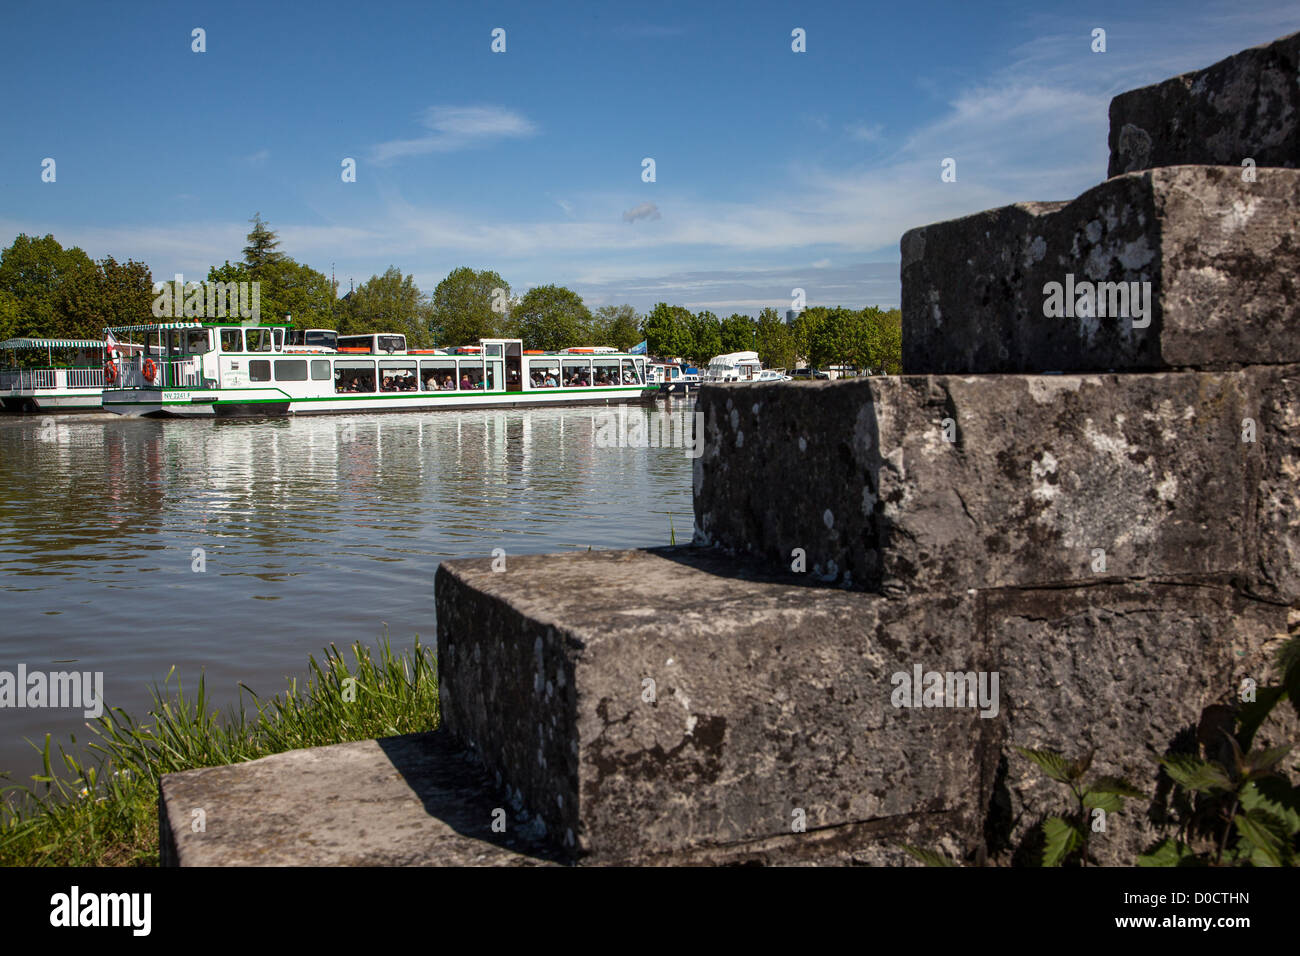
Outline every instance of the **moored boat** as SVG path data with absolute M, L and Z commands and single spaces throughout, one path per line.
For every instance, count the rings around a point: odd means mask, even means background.
M 100 410 L 104 375 L 105 343 L 96 339 L 14 338 L 0 342 L 0 351 L 4 357 L 0 370 L 0 407 L 8 411 L 51 412 Z M 40 363 L 40 353 L 44 353 L 45 363 Z M 23 359 L 34 359 L 35 363 Z
M 583 403 L 617 404 L 649 397 L 645 357 L 594 348 L 525 354 L 520 339 L 483 339 L 476 345 L 453 349 L 409 350 L 401 333 L 377 333 L 365 336 L 337 336 L 332 346 L 320 339 L 312 347 L 304 335 L 297 344 L 285 325 L 241 326 L 221 323 L 173 322 L 109 329 L 120 340 L 142 343 L 135 354 L 109 361 L 104 373 L 114 381 L 104 389 L 103 408 L 126 416 L 225 417 L 341 412 L 408 411 L 448 408 L 507 407 Z

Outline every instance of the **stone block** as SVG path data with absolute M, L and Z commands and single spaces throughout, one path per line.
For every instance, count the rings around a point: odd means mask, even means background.
M 529 812 L 543 819 L 548 837 L 584 862 L 785 861 L 840 855 L 878 861 L 900 859 L 897 842 L 980 833 L 984 769 L 975 756 L 986 719 L 970 707 L 927 714 L 891 705 L 892 676 L 920 664 L 937 671 L 985 671 L 968 594 L 895 600 L 772 578 L 720 555 L 680 548 L 510 558 L 506 573 L 493 573 L 488 560 L 445 561 L 437 575 L 438 656 L 444 727 L 473 750 Z
M 841 382 L 704 387 L 697 403 L 705 424 L 704 453 L 695 461 L 695 542 L 750 556 L 786 571 L 803 557 L 809 578 L 886 593 L 921 591 L 960 593 L 967 588 L 1085 584 L 1110 578 L 1225 577 L 1242 572 L 1247 492 L 1241 426 L 1249 405 L 1243 372 L 1118 375 L 877 377 Z
M 1239 168 L 1181 166 L 1119 176 L 1091 189 L 1070 203 L 1023 203 L 910 230 L 901 240 L 903 367 L 905 373 L 1049 372 L 1213 368 L 1300 361 L 1300 170 L 1260 169 L 1256 183 L 1242 182 Z
M 1240 166 L 1243 160 L 1251 157 L 1258 167 L 1298 167 L 1300 158 L 1300 33 L 1293 33 L 1270 43 L 1242 51 L 1210 66 L 1116 96 L 1110 104 L 1109 177 L 1154 167 L 1190 164 Z
M 1060 751 L 1073 759 L 1094 752 L 1090 776 L 1123 776 L 1147 797 L 1127 801 L 1122 814 L 1106 818 L 1104 832 L 1093 834 L 1091 850 L 1101 864 L 1130 865 L 1144 848 L 1170 832 L 1169 786 L 1161 780 L 1158 758 L 1174 752 L 1198 753 L 1198 739 L 1221 740 L 1206 729 L 1238 703 L 1242 679 L 1273 682 L 1272 659 L 1295 616 L 1287 608 L 1246 598 L 1227 587 L 1144 583 L 1068 589 L 991 591 L 983 595 L 981 611 L 991 658 L 1002 673 L 1003 715 L 996 726 L 1002 742 L 987 830 L 990 858 L 1035 866 L 1042 848 L 1031 832 L 1044 816 L 1071 810 L 1068 791 L 1012 749 L 1013 745 Z M 1278 744 L 1295 731 L 1294 715 L 1285 706 L 1260 733 L 1259 744 Z
M 492 782 L 439 731 L 290 751 L 248 762 L 163 775 L 159 793 L 160 851 L 162 865 L 203 866 L 523 866 L 555 864 L 556 856 L 546 844 L 530 840 L 515 811 L 497 797 Z M 493 831 L 494 810 L 505 811 L 506 832 Z

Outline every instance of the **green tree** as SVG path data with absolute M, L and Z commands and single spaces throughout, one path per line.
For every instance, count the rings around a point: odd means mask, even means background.
M 713 357 L 723 352 L 720 324 L 716 315 L 710 311 L 704 310 L 692 316 L 689 325 L 691 337 L 691 350 L 689 354 L 693 361 L 701 365 Z
M 0 342 L 18 336 L 21 325 L 21 309 L 18 299 L 6 290 L 0 288 Z
M 110 255 L 98 261 L 98 282 L 100 290 L 98 312 L 90 324 L 95 327 L 86 331 L 94 333 L 88 337 L 99 337 L 104 326 L 139 324 L 152 319 L 152 304 L 154 297 L 152 275 L 148 265 L 132 259 L 120 264 Z
M 754 347 L 765 367 L 792 369 L 795 363 L 794 339 L 790 328 L 774 308 L 765 308 L 760 312 L 755 333 L 755 343 Z
M 625 351 L 639 343 L 642 339 L 640 329 L 640 320 L 633 306 L 625 304 L 601 306 L 596 312 L 592 322 L 591 337 L 592 344 L 609 346 Z
M 591 326 L 591 314 L 577 293 L 567 288 L 554 285 L 533 287 L 521 299 L 515 313 L 525 347 L 535 349 L 556 350 L 584 344 L 583 337 Z
M 460 267 L 452 271 L 435 288 L 431 302 L 431 322 L 434 341 L 441 347 L 472 344 L 483 338 L 502 337 L 517 337 L 506 333 L 512 331 L 511 314 L 518 301 L 512 298 L 509 284 L 495 271 Z
M 721 322 L 720 328 L 721 344 L 721 352 L 726 353 L 755 350 L 755 341 L 756 323 L 749 317 L 735 312 Z
M 642 336 L 647 342 L 647 351 L 651 355 L 663 358 L 686 357 L 691 350 L 692 344 L 690 328 L 691 314 L 684 308 L 660 302 L 642 320 Z
M 427 347 L 429 337 L 429 309 L 412 275 L 403 275 L 400 269 L 390 266 L 383 275 L 375 275 L 356 289 L 352 296 L 353 320 L 361 324 L 366 331 L 387 331 L 405 333 L 409 347 Z
M 63 248 L 51 234 L 37 239 L 21 234 L 0 255 L 0 289 L 15 297 L 18 313 L 17 334 L 24 336 L 79 336 L 87 333 L 85 326 L 94 326 L 93 312 L 97 304 L 96 266 L 81 249 L 76 247 Z
M 258 272 L 264 266 L 280 262 L 284 259 L 284 254 L 278 251 L 279 242 L 277 233 L 269 228 L 260 217 L 260 213 L 255 213 L 255 217 L 248 221 L 254 224 L 247 236 L 248 244 L 243 250 L 244 264 L 256 278 L 260 278 Z
M 814 342 L 828 311 L 824 306 L 805 309 L 798 313 L 790 326 L 793 348 L 797 359 L 815 367 L 817 363 L 813 360 Z

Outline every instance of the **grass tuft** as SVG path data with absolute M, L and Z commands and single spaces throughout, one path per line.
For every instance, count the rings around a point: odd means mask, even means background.
M 325 649 L 321 661 L 310 655 L 306 682 L 291 681 L 285 693 L 264 700 L 241 682 L 239 704 L 223 715 L 209 705 L 204 677 L 189 697 L 178 679 L 172 692 L 173 667 L 161 685 L 153 684 L 149 721 L 138 724 L 120 708 L 110 708 L 88 726 L 95 737 L 87 743 L 88 758 L 77 757 L 75 734 L 53 754 L 49 734 L 40 747 L 43 771 L 32 778 L 34 785 L 0 787 L 0 865 L 109 866 L 158 865 L 158 784 L 162 774 L 246 761 L 294 749 L 433 730 L 439 725 L 437 671 L 433 652 L 416 639 L 410 651 L 395 656 L 386 630 L 375 653 L 361 642 L 351 645 L 352 666 L 334 644 Z

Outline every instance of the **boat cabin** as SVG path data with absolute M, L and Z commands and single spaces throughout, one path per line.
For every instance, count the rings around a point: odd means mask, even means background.
M 0 341 L 0 407 L 13 411 L 90 410 L 101 408 L 101 394 L 104 383 L 105 342 L 94 339 L 23 338 Z

